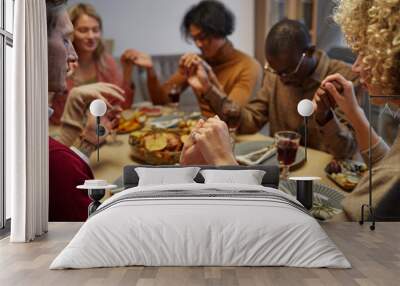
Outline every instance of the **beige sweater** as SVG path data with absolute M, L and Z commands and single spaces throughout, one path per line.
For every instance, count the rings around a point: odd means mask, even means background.
M 312 99 L 315 93 L 324 79 L 329 75 L 336 73 L 340 73 L 346 78 L 354 82 L 358 97 L 361 98 L 361 90 L 359 86 L 357 75 L 352 72 L 350 65 L 340 61 L 330 59 L 323 51 L 317 51 L 316 55 L 318 62 L 317 66 L 313 74 L 309 78 L 305 80 L 302 86 L 297 87 L 284 85 L 277 75 L 267 72 L 265 75 L 262 89 L 258 91 L 256 97 L 250 100 L 250 102 L 242 108 L 239 132 L 247 134 L 258 132 L 265 124 L 270 123 L 270 133 L 272 136 L 275 132 L 286 130 L 296 131 L 300 133 L 304 130 L 304 119 L 298 114 L 297 109 L 298 102 L 303 99 Z M 340 110 L 336 109 L 334 118 L 321 127 L 312 116 L 308 125 L 308 146 L 312 148 L 327 152 L 338 158 L 351 158 L 357 149 L 357 145 L 354 136 L 352 128 Z M 224 103 L 229 101 L 220 96 L 209 96 L 210 105 L 221 114 L 221 110 Z
M 372 204 L 375 208 L 380 204 L 382 200 L 392 192 L 400 192 L 400 132 L 390 150 L 382 139 L 380 141 L 377 145 L 372 148 Z M 369 203 L 369 176 L 368 172 L 361 180 L 353 192 L 344 199 L 342 203 L 344 211 L 348 219 L 353 220 L 360 220 L 361 210 L 361 205 Z M 368 162 L 368 151 L 362 153 L 365 162 Z M 380 213 L 385 214 L 387 210 L 380 209 Z M 366 212 L 366 217 L 368 216 Z

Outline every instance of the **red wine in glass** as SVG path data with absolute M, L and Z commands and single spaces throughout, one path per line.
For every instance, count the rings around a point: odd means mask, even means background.
M 180 89 L 177 85 L 173 85 L 169 91 L 168 96 L 171 102 L 171 105 L 175 107 L 178 107 L 179 102 L 180 98 Z
M 297 152 L 300 142 L 300 134 L 290 131 L 281 131 L 276 133 L 275 134 L 275 144 L 277 148 L 277 159 L 279 163 L 283 168 L 281 175 L 281 179 L 287 179 L 289 175 L 289 168 L 295 161 Z
M 240 116 L 228 116 L 225 120 L 229 130 L 236 131 L 240 124 Z
M 240 106 L 232 102 L 228 103 L 224 103 L 222 110 L 223 118 L 222 118 L 226 123 L 228 127 L 228 128 L 231 132 L 235 132 L 239 126 L 240 124 L 241 115 L 241 111 Z
M 294 163 L 299 145 L 295 142 L 290 140 L 281 139 L 277 144 L 278 161 L 284 165 L 290 165 Z
M 233 151 L 235 147 L 236 136 L 235 134 L 240 124 L 241 116 L 241 111 L 240 106 L 233 102 L 229 101 L 223 103 L 222 110 L 222 120 L 227 124 L 230 136 L 231 146 Z
M 180 98 L 180 94 L 176 89 L 172 89 L 169 93 L 168 95 L 172 103 L 178 103 Z

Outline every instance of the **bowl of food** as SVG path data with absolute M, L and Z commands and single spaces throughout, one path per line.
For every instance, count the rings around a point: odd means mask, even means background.
M 131 147 L 131 155 L 133 159 L 152 165 L 169 165 L 178 163 L 184 142 L 188 137 L 189 134 L 173 130 L 157 129 L 151 129 L 151 130 L 132 132 L 129 137 L 129 143 Z
M 141 129 L 144 125 L 145 120 L 146 122 L 146 116 L 139 112 L 128 110 L 121 112 L 121 117 L 120 117 L 118 126 L 116 130 L 118 134 L 124 134 L 132 132 Z
M 194 119 L 180 119 L 177 124 L 177 128 L 184 134 L 189 134 L 193 128 L 197 125 L 198 120 Z

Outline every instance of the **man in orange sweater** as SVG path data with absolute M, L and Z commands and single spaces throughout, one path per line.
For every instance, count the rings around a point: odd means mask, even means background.
M 181 91 L 190 86 L 196 95 L 203 116 L 209 117 L 216 114 L 206 99 L 216 93 L 227 97 L 241 106 L 246 105 L 251 96 L 255 92 L 256 84 L 260 82 L 262 73 L 259 63 L 253 58 L 234 48 L 232 43 L 226 38 L 234 32 L 234 15 L 222 3 L 215 1 L 203 1 L 191 7 L 184 17 L 181 27 L 182 32 L 187 39 L 191 39 L 201 51 L 200 55 L 192 53 L 184 54 L 180 60 L 178 71 L 168 80 L 164 83 L 160 83 L 154 70 L 151 57 L 144 53 L 132 50 L 133 61 L 139 66 L 146 68 L 148 79 L 148 87 L 153 103 L 158 104 L 165 104 L 171 101 L 168 95 L 173 87 Z

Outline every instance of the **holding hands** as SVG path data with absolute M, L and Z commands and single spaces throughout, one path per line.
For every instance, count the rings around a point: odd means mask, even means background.
M 84 139 L 94 145 L 98 144 L 97 143 L 96 125 L 96 119 L 93 115 L 89 114 L 88 115 L 87 121 L 85 127 L 82 132 L 81 135 Z M 105 116 L 101 117 L 100 124 L 104 127 L 106 131 L 104 135 L 99 137 L 99 144 L 103 143 L 106 139 L 106 138 L 110 131 L 114 129 L 118 126 L 119 116 L 114 113 L 114 118 L 110 120 L 110 112 L 107 112 L 107 116 Z
M 113 106 L 110 102 L 114 101 L 124 102 L 124 91 L 116 85 L 102 82 L 92 84 L 84 85 L 73 88 L 68 95 L 63 114 L 61 118 L 62 126 L 59 141 L 67 146 L 71 146 L 80 134 L 90 142 L 98 142 L 91 139 L 96 138 L 95 127 L 95 121 L 89 113 L 87 112 L 92 101 L 96 99 L 100 99 L 104 101 L 108 107 L 109 110 L 106 115 L 102 117 L 103 124 L 108 131 L 115 128 L 119 121 L 119 115 L 122 110 L 117 104 Z
M 153 67 L 153 64 L 152 59 L 150 55 L 143 52 L 138 51 L 134 49 L 127 49 L 122 55 L 120 61 L 121 59 L 121 62 L 124 67 L 129 66 L 136 65 L 140 67 L 146 68 L 148 69 Z
M 353 84 L 352 82 L 345 79 L 342 75 L 338 74 L 334 74 L 327 77 L 321 84 L 326 87 L 327 91 L 331 94 L 336 103 L 343 112 L 345 113 L 347 117 L 351 117 L 352 113 L 359 108 L 359 104 L 355 95 Z M 343 90 L 341 93 L 337 87 L 332 83 L 335 81 L 340 84 Z
M 313 102 L 315 103 L 317 120 L 323 116 L 320 115 L 325 113 L 328 108 L 333 108 L 337 106 L 341 109 L 347 118 L 351 121 L 354 116 L 358 115 L 360 108 L 354 90 L 353 83 L 344 78 L 341 74 L 333 74 L 324 79 L 321 84 L 321 88 L 318 89 L 314 96 Z
M 179 62 L 179 67 L 185 76 L 194 72 L 198 65 L 203 65 L 204 69 L 205 67 L 206 72 L 210 72 L 211 68 L 200 56 L 194 53 L 185 53 L 181 58 Z
M 109 83 L 99 82 L 97 83 L 91 84 L 75 87 L 71 90 L 66 102 L 65 108 L 61 119 L 62 123 L 71 125 L 82 130 L 84 127 L 84 122 L 86 117 L 86 113 L 88 109 L 91 102 L 96 99 L 100 99 L 104 101 L 109 108 L 113 108 L 110 102 L 110 100 L 118 101 L 122 102 L 125 100 L 123 96 L 124 92 L 122 89 L 115 85 Z M 115 114 L 120 112 L 120 109 L 115 109 Z
M 211 67 L 201 58 L 197 54 L 191 53 L 187 53 L 180 58 L 179 65 L 179 69 L 182 75 L 186 77 L 189 84 L 197 94 L 204 94 L 211 88 L 212 84 L 210 76 L 210 72 L 212 73 Z
M 109 101 L 118 101 L 122 102 L 125 101 L 124 95 L 125 91 L 116 85 L 110 83 L 100 82 L 91 84 L 83 85 L 71 89 L 70 93 L 67 99 L 67 104 L 74 105 L 83 103 L 86 109 L 91 102 L 96 99 L 100 99 L 104 101 L 110 109 L 112 106 Z
M 195 128 L 193 129 L 189 139 L 185 143 L 182 151 L 180 163 L 183 165 L 201 165 L 205 164 L 216 165 L 238 165 L 233 155 L 228 128 L 224 121 L 220 120 L 218 116 L 214 117 L 210 118 L 206 121 L 200 120 Z
M 207 161 L 204 158 L 199 148 L 196 148 L 195 144 L 196 142 L 195 135 L 198 131 L 204 125 L 205 121 L 201 118 L 197 123 L 195 127 L 192 131 L 189 137 L 184 144 L 181 154 L 180 160 L 180 164 L 183 165 L 207 165 Z
M 104 135 L 99 137 L 99 144 L 103 143 L 106 139 L 107 136 L 110 132 L 118 127 L 120 116 L 122 109 L 120 108 L 114 108 L 110 110 L 104 115 L 100 119 L 100 124 L 104 127 L 106 131 Z M 96 117 L 89 113 L 87 119 L 85 127 L 82 132 L 81 137 L 86 138 L 84 139 L 94 145 L 98 144 L 97 143 L 96 125 Z

